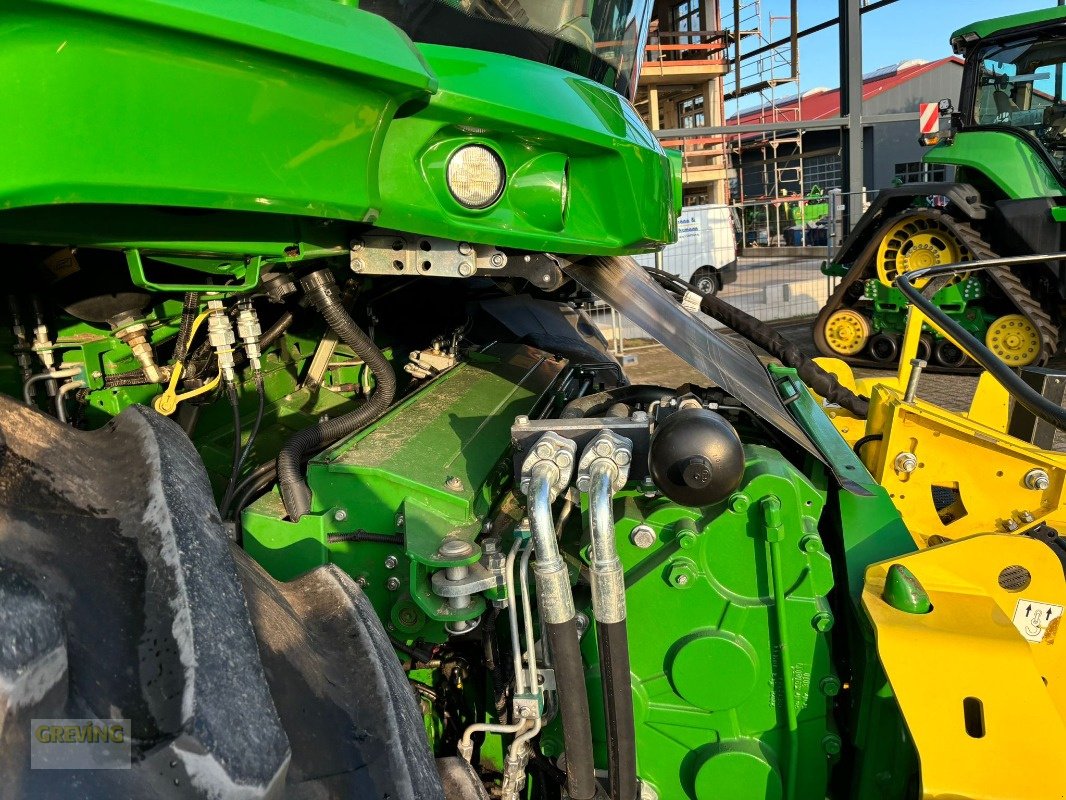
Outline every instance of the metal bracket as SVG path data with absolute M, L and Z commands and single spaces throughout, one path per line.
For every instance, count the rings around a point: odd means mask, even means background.
M 555 672 L 553 668 L 540 668 L 538 671 L 538 688 L 542 691 L 556 691 L 557 688 Z
M 351 242 L 350 266 L 357 274 L 424 276 L 461 278 L 472 277 L 477 271 L 497 272 L 508 264 L 508 256 L 494 246 L 453 241 L 431 237 L 417 237 L 383 232 L 379 234 L 369 234 Z
M 550 291 L 559 287 L 566 279 L 562 271 L 568 264 L 559 257 L 548 253 L 508 253 L 492 245 L 456 241 L 424 236 L 416 237 L 401 232 L 373 231 L 350 243 L 350 267 L 354 273 L 366 275 L 421 276 L 456 278 L 468 278 L 476 275 L 521 277 L 539 288 Z
M 549 431 L 574 442 L 577 448 L 583 451 L 592 440 L 605 429 L 630 441 L 633 447 L 628 480 L 642 481 L 648 474 L 648 452 L 650 441 L 649 423 L 646 414 L 639 417 L 621 418 L 617 417 L 599 418 L 533 419 L 526 417 L 518 417 L 511 430 L 512 443 L 514 447 L 514 475 L 516 483 L 521 485 L 524 464 L 543 435 Z
M 504 578 L 502 569 L 498 572 L 489 569 L 479 562 L 466 567 L 467 573 L 464 577 L 453 580 L 447 577 L 447 570 L 440 570 L 431 574 L 431 581 L 434 593 L 442 598 L 464 597 L 504 586 Z
M 535 695 L 529 695 L 529 694 L 514 696 L 512 705 L 514 717 L 518 719 L 535 719 L 541 715 L 541 707 L 542 695 L 539 693 Z

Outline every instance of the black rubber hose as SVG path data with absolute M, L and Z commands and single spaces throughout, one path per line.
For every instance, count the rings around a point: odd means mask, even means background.
M 609 797 L 613 800 L 636 800 L 638 789 L 636 762 L 635 727 L 626 621 L 612 623 L 596 622 L 597 640 L 601 661 L 600 669 L 603 686 L 609 781 Z
M 240 485 L 235 493 L 233 520 L 235 524 L 235 541 L 238 546 L 243 546 L 243 530 L 241 524 L 241 511 L 257 497 L 269 489 L 275 480 L 275 473 L 273 469 L 266 474 L 252 480 L 247 480 Z
M 235 464 L 223 501 L 222 508 L 228 509 L 238 486 L 238 480 L 259 432 L 264 414 L 265 408 L 265 393 L 262 374 L 259 370 L 255 374 L 255 382 L 258 402 L 256 414 L 246 442 Z M 239 442 L 239 430 L 237 434 Z
M 670 397 L 677 396 L 674 390 L 652 385 L 626 385 L 577 398 L 566 404 L 560 414 L 560 418 L 577 418 L 601 416 L 617 403 L 649 405 L 653 402 L 661 400 L 665 396 Z
M 915 286 L 914 282 L 927 278 L 936 278 L 964 271 L 982 270 L 1011 264 L 1066 260 L 1059 253 L 1054 256 L 1026 256 L 940 266 L 915 270 L 897 275 L 894 285 L 938 327 L 965 350 L 971 358 L 994 377 L 1012 396 L 1017 402 L 1036 416 L 1060 430 L 1066 431 L 1066 410 L 1037 392 L 988 348 L 958 323 L 943 312 Z M 937 283 L 931 280 L 926 290 L 934 289 Z
M 230 476 L 222 502 L 222 506 L 228 506 L 232 498 L 239 474 L 241 463 L 241 456 L 242 450 L 241 446 L 242 430 L 238 396 L 234 383 L 226 382 L 225 387 L 232 411 L 234 431 L 233 433 L 234 449 Z
M 276 460 L 272 460 L 262 464 L 246 476 L 237 486 L 234 492 L 234 498 L 240 498 L 245 490 L 269 476 L 270 480 L 269 482 L 273 484 L 276 474 Z M 224 504 L 219 508 L 223 519 L 228 519 L 229 507 Z
M 332 274 L 327 268 L 309 274 L 301 280 L 301 284 L 335 334 L 361 358 L 376 380 L 376 387 L 367 402 L 352 412 L 314 425 L 295 434 L 284 445 L 277 458 L 277 475 L 283 505 L 290 520 L 297 521 L 310 509 L 311 493 L 303 472 L 303 460 L 311 452 L 325 444 L 331 443 L 378 419 L 391 406 L 396 390 L 396 378 L 390 363 L 372 341 L 354 322 L 341 303 L 340 293 Z
M 426 664 L 433 661 L 433 655 L 429 652 L 404 643 L 390 633 L 389 638 L 391 643 L 394 648 L 408 656 L 414 661 Z
M 858 439 L 853 446 L 853 453 L 861 458 L 861 451 L 864 445 L 873 441 L 878 441 L 883 440 L 883 433 L 875 433 L 866 435 Z
M 264 351 L 283 335 L 291 325 L 294 320 L 295 316 L 292 311 L 285 311 L 272 326 L 265 331 L 260 338 L 259 346 L 261 351 Z
M 575 800 L 591 800 L 597 793 L 588 697 L 577 626 L 575 616 L 568 621 L 559 623 L 544 623 L 553 656 L 553 666 L 558 677 L 557 688 L 566 752 L 566 767 L 568 795 Z
M 804 353 L 798 346 L 784 338 L 772 327 L 713 295 L 701 295 L 700 311 L 717 320 L 780 360 L 785 366 L 796 369 L 799 376 L 812 390 L 830 402 L 839 405 L 861 419 L 866 419 L 869 411 L 868 399 L 860 396 L 840 384 L 837 377 L 820 366 Z M 681 295 L 688 291 L 699 295 L 695 288 L 673 275 L 656 269 L 645 268 L 651 277 L 668 290 Z
M 174 362 L 184 361 L 188 351 L 189 339 L 196 316 L 199 311 L 199 295 L 195 292 L 187 292 L 184 297 L 181 319 L 173 356 Z
M 504 671 L 498 639 L 496 634 L 498 618 L 502 610 L 498 608 L 492 608 L 485 616 L 483 627 L 483 639 L 484 661 L 491 677 L 491 686 L 495 713 L 502 718 L 508 704 L 508 680 Z

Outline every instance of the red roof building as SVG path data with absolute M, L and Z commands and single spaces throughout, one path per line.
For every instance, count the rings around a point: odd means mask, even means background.
M 808 131 L 800 134 L 798 130 L 748 134 L 731 137 L 734 171 L 734 200 L 746 200 L 808 193 L 815 184 L 824 190 L 840 186 L 840 136 L 837 130 Z M 949 57 L 930 62 L 912 61 L 880 69 L 863 76 L 863 112 L 866 116 L 918 111 L 918 103 L 950 98 L 957 105 L 963 62 L 959 58 Z M 940 178 L 920 163 L 923 151 L 918 142 L 917 122 L 911 121 L 867 126 L 864 131 L 864 179 L 868 188 L 884 188 L 897 179 L 910 181 Z M 840 89 L 820 88 L 731 116 L 726 124 L 757 125 L 778 122 L 804 122 L 840 116 Z

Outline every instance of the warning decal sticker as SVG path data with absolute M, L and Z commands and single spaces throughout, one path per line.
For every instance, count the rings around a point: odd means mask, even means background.
M 1025 599 L 1018 600 L 1014 614 L 1013 622 L 1016 627 L 1026 639 L 1032 642 L 1049 644 L 1053 643 L 1063 614 L 1063 606 Z

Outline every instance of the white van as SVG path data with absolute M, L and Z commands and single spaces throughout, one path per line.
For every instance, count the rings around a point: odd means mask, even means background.
M 737 261 L 735 211 L 730 206 L 709 204 L 683 208 L 678 221 L 678 241 L 662 249 L 662 269 L 692 283 L 702 294 L 713 294 L 737 279 Z M 655 253 L 636 255 L 635 260 L 643 266 L 652 267 L 656 265 Z

